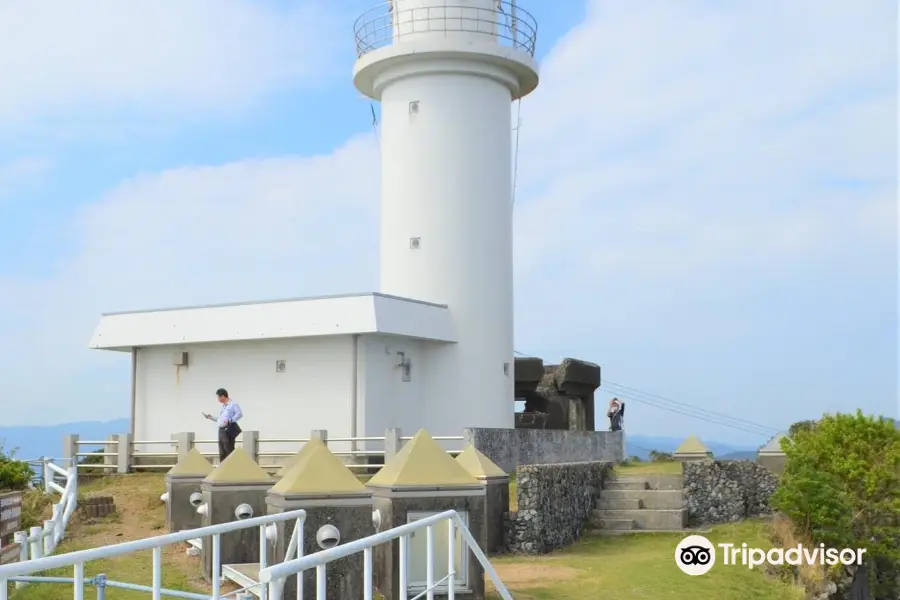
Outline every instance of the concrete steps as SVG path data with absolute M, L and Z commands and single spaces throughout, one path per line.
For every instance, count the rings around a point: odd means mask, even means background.
M 602 533 L 618 534 L 641 531 L 663 532 L 668 531 L 683 531 L 687 526 L 687 509 L 683 507 L 683 481 L 681 475 L 649 475 L 615 475 L 605 482 L 597 503 L 590 517 L 590 524 L 596 530 Z

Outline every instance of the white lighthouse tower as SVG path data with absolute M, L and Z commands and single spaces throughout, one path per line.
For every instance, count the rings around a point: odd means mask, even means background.
M 428 362 L 428 406 L 450 408 L 464 427 L 467 415 L 476 415 L 480 427 L 512 428 L 514 424 L 513 273 L 511 103 L 537 88 L 538 68 L 535 59 L 536 21 L 512 0 L 394 0 L 363 15 L 355 23 L 358 57 L 354 70 L 354 84 L 361 93 L 381 103 L 381 173 L 380 292 L 448 305 L 457 342 L 433 347 Z
M 241 428 L 257 432 L 266 452 L 288 451 L 284 441 L 298 437 L 298 427 L 327 430 L 330 440 L 374 439 L 390 430 L 413 432 L 423 427 L 437 436 L 458 437 L 467 429 L 514 429 L 512 200 L 512 103 L 537 88 L 538 72 L 534 57 L 536 22 L 511 0 L 394 0 L 364 14 L 355 24 L 358 54 L 353 81 L 362 94 L 381 102 L 381 228 L 380 291 L 361 293 L 111 313 L 102 316 L 89 346 L 131 354 L 131 432 L 136 440 L 169 439 L 175 426 L 201 432 L 211 393 L 222 386 L 242 402 L 247 415 Z M 378 452 L 377 446 L 351 449 Z

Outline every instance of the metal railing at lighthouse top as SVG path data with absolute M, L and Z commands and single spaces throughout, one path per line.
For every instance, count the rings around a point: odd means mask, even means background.
M 473 37 L 483 35 L 495 43 L 514 48 L 534 56 L 537 34 L 537 23 L 535 18 L 514 1 L 506 0 L 496 0 L 490 3 L 492 8 L 450 3 L 420 6 L 421 0 L 413 0 L 407 5 L 405 0 L 392 0 L 370 9 L 361 15 L 354 24 L 358 58 L 374 50 L 426 34 L 430 37 L 435 33 L 450 37 L 462 34 Z

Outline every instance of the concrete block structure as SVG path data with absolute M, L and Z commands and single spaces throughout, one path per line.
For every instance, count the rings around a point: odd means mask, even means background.
M 713 454 L 707 446 L 695 436 L 691 435 L 674 451 L 672 456 L 675 460 L 684 461 L 709 460 L 713 458 Z
M 307 515 L 300 538 L 304 555 L 374 534 L 372 494 L 346 466 L 323 444 L 310 442 L 267 495 L 267 512 L 272 514 L 304 509 Z M 328 563 L 327 599 L 363 598 L 363 554 L 357 553 Z M 291 521 L 278 524 L 279 533 L 274 553 L 274 561 L 282 561 L 297 522 Z M 316 570 L 309 570 L 303 576 L 304 598 L 314 598 L 316 591 Z M 290 577 L 285 581 L 284 598 L 296 597 L 297 577 Z
M 485 515 L 486 541 L 485 552 L 489 554 L 498 554 L 504 551 L 505 541 L 505 521 L 510 508 L 510 498 L 509 475 L 473 446 L 469 445 L 462 453 L 457 456 L 456 461 L 470 474 L 485 486 Z
M 203 515 L 203 527 L 266 514 L 266 494 L 275 482 L 266 471 L 253 461 L 243 449 L 237 448 L 202 481 L 201 488 L 204 502 L 200 509 Z M 220 548 L 222 565 L 254 564 L 259 562 L 259 528 L 248 528 L 221 535 Z M 203 539 L 201 557 L 202 573 L 210 579 L 212 566 L 212 539 Z
M 784 471 L 786 460 L 786 455 L 782 448 L 782 441 L 788 439 L 786 434 L 780 433 L 775 436 L 759 449 L 757 457 L 757 463 L 766 468 L 774 474 L 779 475 Z
M 594 391 L 601 385 L 601 368 L 596 364 L 566 357 L 559 365 L 546 365 L 538 358 L 517 359 L 516 367 L 522 371 L 516 373 L 516 398 L 525 402 L 525 409 L 516 416 L 516 427 L 534 429 L 560 429 L 582 431 L 595 431 Z M 535 382 L 540 367 L 542 371 L 539 380 Z
M 166 475 L 166 515 L 167 527 L 170 532 L 174 532 L 201 527 L 203 522 L 202 516 L 196 510 L 203 501 L 201 490 L 201 485 L 203 481 L 214 469 L 213 465 L 195 448 L 188 451 Z
M 381 529 L 389 529 L 448 510 L 456 510 L 481 548 L 486 548 L 485 487 L 452 457 L 424 430 L 420 430 L 367 484 L 371 490 Z M 484 572 L 479 562 L 466 547 L 458 530 L 455 534 L 455 579 L 458 586 L 455 597 L 476 600 L 484 599 Z M 385 598 L 399 598 L 399 540 L 376 547 L 374 575 L 377 588 Z M 410 537 L 407 568 L 410 597 L 414 597 L 426 587 L 426 534 Z M 442 524 L 434 528 L 435 582 L 448 575 L 448 557 L 449 526 Z M 446 588 L 435 589 L 435 598 L 446 598 Z
M 278 471 L 275 476 L 280 479 L 291 470 L 292 467 L 301 462 L 316 448 L 319 447 L 325 448 L 326 447 L 323 441 L 317 438 L 313 438 L 304 444 L 300 451 L 286 459 Z

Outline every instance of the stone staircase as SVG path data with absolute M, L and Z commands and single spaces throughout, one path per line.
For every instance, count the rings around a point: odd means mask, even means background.
M 687 509 L 683 507 L 683 479 L 681 475 L 636 475 L 612 475 L 605 483 L 596 506 L 591 515 L 590 523 L 594 531 L 606 535 L 613 535 L 637 532 L 661 532 L 686 530 L 688 515 Z

